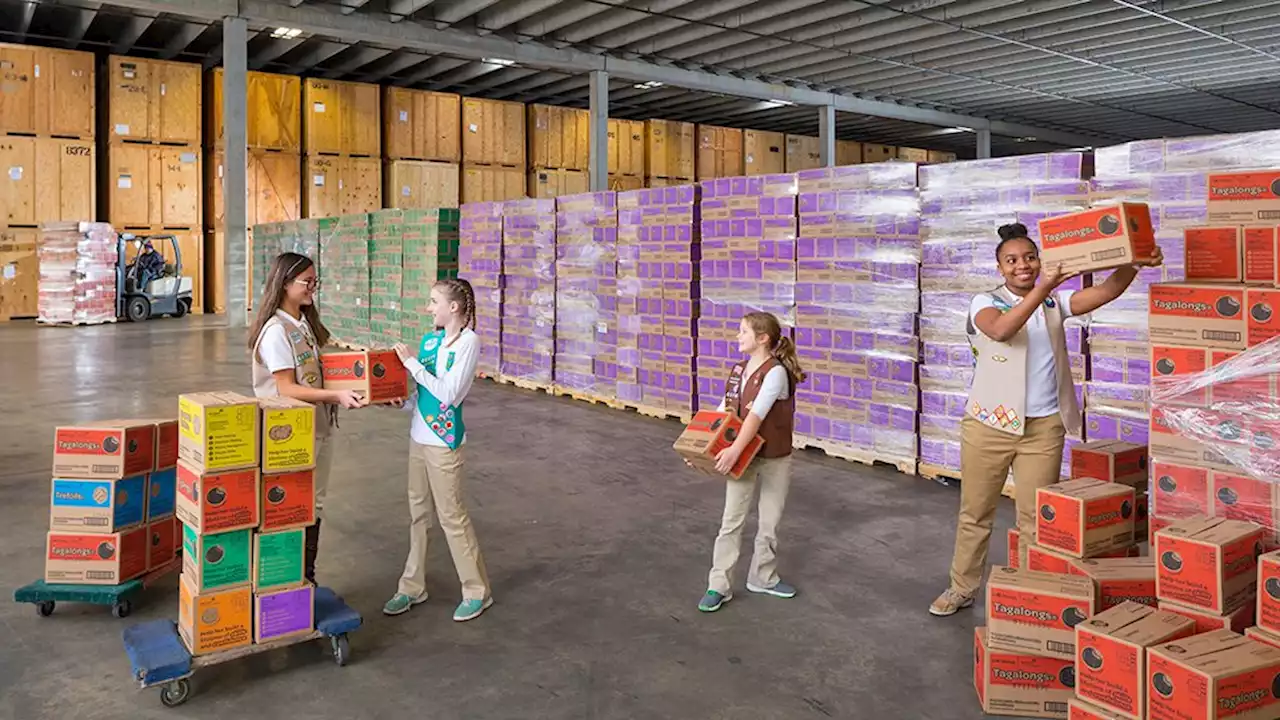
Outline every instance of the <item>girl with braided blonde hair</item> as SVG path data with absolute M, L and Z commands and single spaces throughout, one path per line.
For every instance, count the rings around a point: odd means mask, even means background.
M 428 534 L 434 514 L 444 532 L 462 588 L 462 599 L 453 616 L 456 622 L 475 618 L 492 604 L 489 582 L 476 534 L 461 495 L 464 462 L 463 445 L 466 433 L 462 405 L 475 377 L 480 342 L 474 330 L 476 319 L 476 297 L 468 280 L 448 279 L 437 282 L 430 292 L 430 307 L 437 330 L 424 336 L 416 353 L 401 343 L 394 348 L 417 387 L 405 407 L 412 411 L 410 458 L 408 464 L 408 495 L 411 521 L 409 552 L 396 594 L 383 606 L 385 615 L 398 615 L 427 600 L 425 574 L 428 551 Z

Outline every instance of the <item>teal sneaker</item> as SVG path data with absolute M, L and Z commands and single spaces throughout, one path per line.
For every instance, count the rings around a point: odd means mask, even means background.
M 422 603 L 429 599 L 426 592 L 415 598 L 402 593 L 397 593 L 384 605 L 383 612 L 385 615 L 392 616 L 402 614 L 411 609 L 411 607 Z
M 720 609 L 723 604 L 732 600 L 732 593 L 728 592 L 724 594 L 713 590 L 708 590 L 699 603 L 698 609 L 703 612 L 714 612 Z
M 746 586 L 749 592 L 760 594 L 767 594 L 776 597 L 787 599 L 794 598 L 798 592 L 794 587 L 782 582 L 779 582 L 770 587 L 764 587 L 755 585 L 748 582 Z
M 477 617 L 493 604 L 493 599 L 490 597 L 482 601 L 474 599 L 468 600 L 463 600 L 457 607 L 453 616 L 454 621 L 461 622 L 467 621 Z

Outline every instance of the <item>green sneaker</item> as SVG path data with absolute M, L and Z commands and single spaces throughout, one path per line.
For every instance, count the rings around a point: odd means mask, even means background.
M 708 590 L 699 603 L 698 608 L 700 612 L 714 612 L 720 609 L 723 604 L 730 601 L 733 597 L 731 592 L 722 593 L 712 590 Z
M 493 604 L 493 599 L 490 597 L 482 601 L 474 599 L 464 600 L 457 607 L 454 614 L 453 619 L 458 622 L 468 621 L 477 617 Z
M 415 598 L 402 593 L 397 593 L 384 605 L 383 612 L 385 615 L 392 616 L 402 614 L 408 611 L 413 606 L 423 603 L 429 598 L 426 592 Z

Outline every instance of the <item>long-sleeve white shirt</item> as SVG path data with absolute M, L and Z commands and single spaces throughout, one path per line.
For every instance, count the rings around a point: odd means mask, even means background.
M 478 359 L 479 340 L 476 334 L 468 328 L 464 328 L 451 345 L 441 345 L 435 363 L 436 374 L 432 374 L 414 357 L 403 363 L 416 384 L 413 395 L 406 404 L 413 417 L 411 428 L 411 437 L 417 444 L 447 447 L 446 443 L 428 426 L 417 406 L 418 386 L 424 387 L 441 403 L 455 407 L 460 406 L 471 388 Z

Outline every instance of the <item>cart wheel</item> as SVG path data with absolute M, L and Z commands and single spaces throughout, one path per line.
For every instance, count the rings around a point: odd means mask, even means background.
M 36 605 L 37 612 L 42 617 L 47 617 L 53 614 L 56 605 L 55 601 L 51 600 L 38 602 Z
M 190 685 L 188 680 L 184 678 L 168 683 L 161 688 L 161 701 L 164 706 L 169 707 L 176 707 L 186 702 L 190 694 Z
M 333 649 L 334 659 L 338 666 L 345 666 L 349 658 L 349 645 L 346 633 L 330 637 Z
M 112 610 L 113 615 L 118 618 L 124 618 L 129 616 L 132 610 L 131 601 L 127 599 L 122 599 L 113 605 Z

